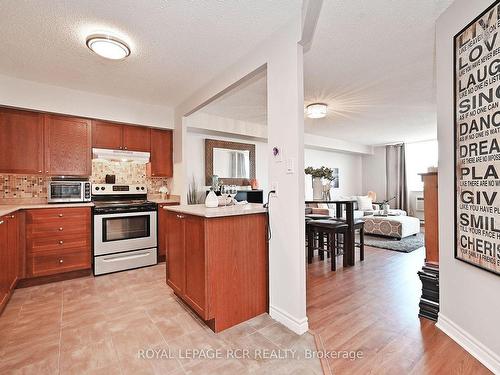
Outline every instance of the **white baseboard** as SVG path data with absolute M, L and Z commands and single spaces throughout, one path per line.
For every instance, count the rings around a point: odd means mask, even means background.
M 269 309 L 270 310 L 269 315 L 274 319 L 282 324 L 294 332 L 300 335 L 305 334 L 308 330 L 308 321 L 307 317 L 301 319 L 297 319 L 280 309 L 271 305 Z
M 495 374 L 500 374 L 500 357 L 494 353 L 482 343 L 478 341 L 467 332 L 439 312 L 438 321 L 436 326 L 461 346 L 484 365 L 486 367 Z

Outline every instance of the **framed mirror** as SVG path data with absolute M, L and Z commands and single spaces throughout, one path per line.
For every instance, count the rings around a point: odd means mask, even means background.
M 255 178 L 255 145 L 243 143 L 215 140 L 209 139 L 205 139 L 205 180 L 206 185 L 212 185 L 212 175 L 216 175 L 227 185 L 238 185 L 240 186 L 249 185 L 249 180 Z

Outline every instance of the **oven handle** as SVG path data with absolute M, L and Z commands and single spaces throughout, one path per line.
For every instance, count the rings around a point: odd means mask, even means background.
M 114 262 L 124 260 L 140 258 L 147 256 L 151 254 L 151 252 L 145 252 L 143 253 L 125 256 L 118 256 L 107 258 L 103 258 L 103 262 Z

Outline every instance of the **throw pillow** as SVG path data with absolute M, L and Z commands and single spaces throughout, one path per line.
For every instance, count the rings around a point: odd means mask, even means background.
M 370 211 L 373 209 L 372 206 L 372 200 L 370 197 L 366 196 L 357 196 L 356 198 L 357 200 L 358 210 L 365 211 Z

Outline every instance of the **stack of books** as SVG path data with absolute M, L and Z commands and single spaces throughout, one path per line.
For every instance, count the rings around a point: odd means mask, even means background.
M 431 264 L 426 264 L 418 274 L 422 283 L 422 294 L 419 305 L 420 309 L 419 312 L 419 316 L 436 321 L 438 320 L 439 306 L 439 267 Z

